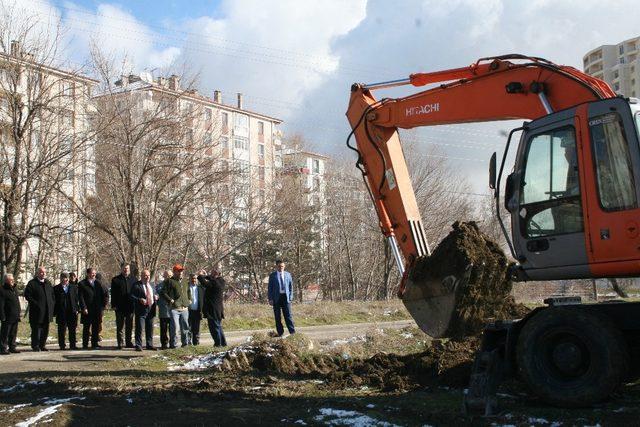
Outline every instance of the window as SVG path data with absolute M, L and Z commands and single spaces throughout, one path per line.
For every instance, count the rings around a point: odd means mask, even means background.
M 249 141 L 247 138 L 235 137 L 234 138 L 234 150 L 239 150 L 248 151 L 249 149 Z
M 63 81 L 59 84 L 61 84 L 61 95 L 63 96 L 67 96 L 71 97 L 73 94 L 73 86 L 71 82 L 67 81 Z
M 620 45 L 619 48 L 619 53 L 620 55 L 624 54 L 624 45 Z
M 207 145 L 211 145 L 212 143 L 212 133 L 210 132 L 205 132 L 204 137 L 204 144 Z
M 248 116 L 247 116 L 243 114 L 236 114 L 235 117 L 234 126 L 237 128 L 244 128 L 244 129 L 248 128 L 248 122 L 249 124 Z
M 204 113 L 204 117 L 207 122 L 210 122 L 212 118 L 212 110 L 209 108 L 205 108 Z
M 221 113 L 221 117 L 223 133 L 227 133 L 228 132 L 229 124 L 229 115 L 227 112 L 223 112 Z
M 318 174 L 316 173 L 320 173 L 320 161 L 317 159 L 313 159 L 312 162 L 312 172 Z
M 619 77 L 619 71 L 617 70 L 616 69 L 613 73 L 613 78 L 615 79 Z
M 614 83 L 614 89 L 615 91 L 619 91 L 620 87 L 619 83 Z
M 568 126 L 533 136 L 528 142 L 525 169 L 521 184 L 520 199 L 521 233 L 528 238 L 578 232 L 583 230 L 575 133 L 573 128 Z
M 633 171 L 629 149 L 624 132 L 624 128 L 620 117 L 616 112 L 593 118 L 589 123 L 591 135 L 599 199 L 601 207 L 606 211 L 616 211 L 637 208 L 637 203 Z
M 220 146 L 224 149 L 229 149 L 229 138 L 227 137 L 220 137 Z
M 264 122 L 260 121 L 258 121 L 258 135 L 264 135 Z
M 258 144 L 258 154 L 260 158 L 264 158 L 265 154 L 265 145 L 263 144 Z
M 258 170 L 258 179 L 263 182 L 265 179 L 265 168 L 263 167 L 259 167 Z

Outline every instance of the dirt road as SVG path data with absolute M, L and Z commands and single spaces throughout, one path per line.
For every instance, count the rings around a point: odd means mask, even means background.
M 49 352 L 31 352 L 28 346 L 18 347 L 23 353 L 0 356 L 0 374 L 45 371 L 50 371 L 54 365 L 56 371 L 98 371 L 103 369 L 104 362 L 118 359 L 127 360 L 157 354 L 149 351 L 137 352 L 132 349 L 115 350 L 115 340 L 107 340 L 102 343 L 103 348 L 98 350 L 61 351 L 57 349 L 56 343 L 49 343 Z M 298 333 L 303 334 L 312 340 L 320 342 L 348 338 L 364 334 L 373 329 L 400 329 L 416 325 L 413 320 L 401 320 L 403 321 L 368 323 L 363 323 L 301 327 L 297 328 Z M 225 332 L 229 346 L 236 345 L 246 341 L 253 335 L 257 333 L 269 333 L 269 329 L 253 330 L 231 331 Z M 201 333 L 201 345 L 205 346 L 212 345 L 212 339 L 206 331 L 206 325 L 202 325 L 203 329 Z M 159 345 L 159 337 L 154 338 L 154 344 Z

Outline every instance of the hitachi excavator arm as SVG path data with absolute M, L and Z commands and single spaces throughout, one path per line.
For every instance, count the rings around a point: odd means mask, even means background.
M 401 253 L 404 258 L 404 265 L 397 256 L 401 273 L 418 257 L 430 254 L 398 134 L 398 128 L 517 119 L 535 119 L 551 113 L 586 102 L 617 96 L 608 85 L 571 67 L 559 66 L 542 59 L 513 55 L 482 59 L 468 67 L 428 73 L 412 74 L 409 79 L 369 85 L 353 84 L 347 115 L 356 141 L 360 167 L 363 171 L 374 201 L 383 234 L 391 240 L 397 254 Z M 423 86 L 437 83 L 442 84 L 416 94 L 401 98 L 375 100 L 371 90 L 403 85 Z
M 407 287 L 409 272 L 419 258 L 431 254 L 423 227 L 398 133 L 398 128 L 517 119 L 534 119 L 584 103 L 617 96 L 608 85 L 571 67 L 557 65 L 543 59 L 516 55 L 480 59 L 469 67 L 427 73 L 413 74 L 407 79 L 368 85 L 353 84 L 347 114 L 357 146 L 348 145 L 358 153 L 358 167 L 362 172 L 374 202 L 381 229 L 392 248 L 402 279 L 400 286 L 400 295 L 419 325 L 428 331 L 421 323 L 420 317 L 432 319 L 436 310 L 450 311 L 454 299 L 447 296 L 448 290 L 435 285 Z M 371 90 L 404 85 L 421 86 L 439 84 L 410 96 L 395 99 L 383 98 L 376 101 Z M 443 298 L 425 310 L 424 300 L 434 299 Z

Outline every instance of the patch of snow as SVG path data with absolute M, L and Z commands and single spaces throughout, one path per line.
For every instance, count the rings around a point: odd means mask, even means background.
M 75 396 L 73 397 L 65 398 L 61 398 L 55 399 L 57 398 L 51 399 L 46 398 L 44 399 L 49 399 L 43 402 L 43 404 L 48 405 L 55 405 L 67 403 L 73 400 L 84 400 L 87 398 L 79 396 Z
M 413 334 L 408 332 L 405 332 L 400 334 L 401 336 L 407 339 L 413 338 L 414 336 Z
M 550 427 L 558 427 L 562 426 L 562 422 L 555 421 L 550 424 Z
M 615 413 L 619 413 L 627 411 L 625 407 L 621 407 L 612 411 Z
M 331 348 L 335 348 L 335 347 L 343 345 L 347 345 L 361 342 L 365 342 L 367 339 L 366 335 L 359 335 L 350 338 L 333 340 L 327 343 L 326 345 Z
M 367 404 L 366 406 L 367 408 L 372 409 L 376 407 L 376 405 L 374 404 Z
M 371 417 L 356 411 L 327 408 L 322 408 L 319 410 L 320 414 L 314 417 L 314 421 L 322 422 L 328 425 L 346 425 L 358 427 L 372 426 L 389 427 L 398 427 L 397 425 Z
M 307 424 L 304 420 L 298 419 L 300 420 L 297 420 L 293 423 L 296 424 L 303 425 L 307 425 Z
M 26 404 L 18 404 L 6 409 L 0 410 L 0 413 L 12 413 L 21 408 L 26 407 L 31 405 L 28 403 L 24 403 Z
M 503 398 L 516 399 L 517 397 L 513 395 L 506 393 L 496 393 L 496 396 Z
M 126 398 L 126 400 L 129 404 L 133 404 L 133 399 L 131 398 Z
M 34 416 L 22 422 L 16 424 L 16 427 L 28 427 L 49 416 L 54 415 L 63 404 L 57 404 L 43 409 Z
M 23 382 L 19 382 L 12 386 L 6 388 L 0 389 L 0 392 L 6 393 L 11 392 L 18 389 L 23 389 L 28 385 L 40 385 L 45 384 L 45 381 L 32 380 L 32 381 Z
M 529 417 L 528 419 L 528 423 L 533 424 L 549 424 L 549 423 L 546 419 L 542 418 Z
M 221 365 L 226 358 L 237 358 L 240 353 L 255 353 L 255 347 L 248 345 L 242 345 L 223 352 L 212 353 L 207 355 L 192 357 L 186 363 L 178 365 L 174 364 L 167 365 L 167 370 L 171 371 L 186 370 L 201 370 L 216 366 Z

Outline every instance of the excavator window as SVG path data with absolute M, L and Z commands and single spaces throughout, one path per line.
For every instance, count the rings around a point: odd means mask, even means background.
M 583 231 L 583 226 L 575 135 L 575 130 L 571 125 L 539 133 L 530 138 L 526 150 L 526 160 L 524 170 L 524 178 L 521 183 L 521 197 L 519 214 L 524 221 L 520 221 L 522 235 L 529 238 L 579 232 Z
M 637 201 L 632 163 L 628 143 L 625 136 L 622 120 L 618 113 L 609 113 L 604 115 L 592 118 L 589 122 L 596 173 L 598 194 L 601 207 L 606 211 L 617 211 L 637 208 Z

